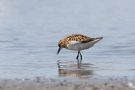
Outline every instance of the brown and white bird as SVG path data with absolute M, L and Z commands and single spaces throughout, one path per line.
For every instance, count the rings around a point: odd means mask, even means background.
M 80 34 L 74 34 L 70 35 L 62 39 L 58 42 L 58 46 L 59 48 L 57 52 L 58 55 L 60 51 L 63 47 L 64 48 L 71 50 L 78 51 L 78 53 L 76 57 L 77 60 L 79 60 L 79 55 L 80 57 L 80 63 L 82 61 L 82 57 L 81 50 L 87 49 L 91 47 L 95 44 L 102 39 L 104 38 L 102 37 L 93 38 Z

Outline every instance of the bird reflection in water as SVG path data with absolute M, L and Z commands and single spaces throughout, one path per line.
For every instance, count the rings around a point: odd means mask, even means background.
M 74 77 L 84 78 L 88 78 L 93 75 L 93 69 L 92 71 L 93 65 L 92 64 L 84 63 L 78 63 L 71 61 L 67 61 L 67 62 L 60 60 L 57 61 L 58 69 L 59 76 L 63 76 L 63 77 L 67 76 Z

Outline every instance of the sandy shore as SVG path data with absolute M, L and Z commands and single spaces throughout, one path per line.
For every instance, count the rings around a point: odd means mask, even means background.
M 28 79 L 23 79 L 7 80 L 0 80 L 0 90 L 135 90 L 135 81 L 127 79 L 128 78 L 119 78 L 115 79 L 117 78 L 101 79 L 94 78 L 92 79 L 81 79 L 83 80 L 75 79 L 47 79 L 38 77 L 32 80 Z

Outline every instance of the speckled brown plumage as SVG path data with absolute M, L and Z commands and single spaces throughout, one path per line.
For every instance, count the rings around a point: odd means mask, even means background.
M 95 38 L 91 38 L 87 36 L 80 34 L 73 34 L 71 35 L 70 35 L 60 40 L 58 44 L 59 46 L 65 48 L 63 47 L 67 47 L 65 46 L 71 42 L 69 41 L 80 41 L 82 43 L 86 43 L 90 41 L 93 41 L 94 39 Z
M 64 39 L 68 41 L 77 41 L 84 42 L 88 42 L 94 39 L 87 36 L 79 34 L 73 34 L 71 35 L 70 35 L 65 38 Z

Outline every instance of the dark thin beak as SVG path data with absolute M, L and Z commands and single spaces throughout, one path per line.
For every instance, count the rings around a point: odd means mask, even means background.
M 58 55 L 61 49 L 59 46 L 59 49 L 58 49 L 57 53 Z

